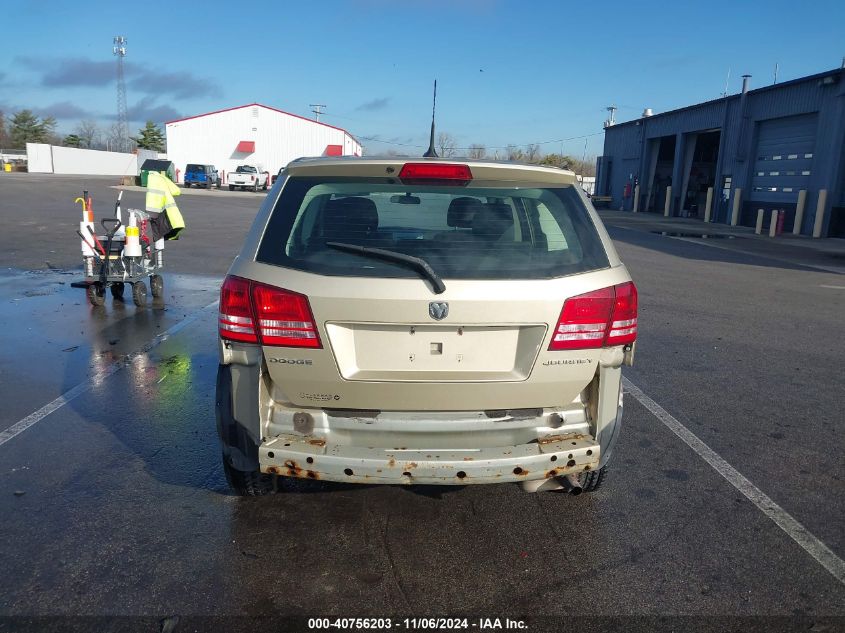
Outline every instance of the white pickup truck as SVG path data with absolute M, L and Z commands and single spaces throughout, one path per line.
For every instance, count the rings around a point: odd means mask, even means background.
M 263 171 L 258 167 L 247 165 L 241 165 L 236 168 L 235 172 L 230 172 L 227 177 L 229 190 L 232 191 L 238 186 L 242 190 L 251 189 L 256 192 L 260 188 L 266 191 L 268 186 L 269 174 Z

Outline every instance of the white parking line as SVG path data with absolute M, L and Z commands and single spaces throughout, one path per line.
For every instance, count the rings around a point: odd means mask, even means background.
M 652 399 L 627 379 L 623 377 L 624 388 L 629 393 L 731 484 L 745 496 L 762 512 L 815 559 L 841 583 L 845 585 L 845 562 L 820 540 L 812 534 L 799 522 L 728 463 L 693 433 Z
M 845 286 L 833 285 L 829 285 L 821 284 L 820 286 L 821 288 L 832 289 L 838 289 L 845 290 Z
M 0 433 L 0 447 L 58 409 L 99 384 L 106 378 L 126 367 L 137 357 L 148 352 L 202 316 L 207 311 L 217 306 L 219 301 L 215 301 L 188 316 L 164 332 L 158 335 L 139 349 L 95 374 L 85 381 L 73 387 L 51 402 L 35 411 Z

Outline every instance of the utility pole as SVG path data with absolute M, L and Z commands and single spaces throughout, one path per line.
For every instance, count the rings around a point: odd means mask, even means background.
M 127 39 L 122 36 L 115 36 L 113 39 L 113 54 L 117 59 L 117 115 L 118 137 L 119 137 L 117 151 L 128 151 L 128 119 L 126 89 L 124 75 L 124 58 L 127 52 L 126 47 Z
M 313 108 L 312 111 L 315 116 L 315 121 L 319 121 L 319 117 L 324 112 L 321 110 L 327 107 L 325 104 L 309 104 L 309 107 Z

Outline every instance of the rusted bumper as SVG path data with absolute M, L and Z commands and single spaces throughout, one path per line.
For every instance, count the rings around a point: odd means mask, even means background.
M 394 448 L 377 448 L 337 445 L 318 437 L 283 435 L 263 443 L 259 449 L 259 461 L 262 472 L 300 478 L 361 483 L 462 485 L 545 479 L 598 468 L 601 447 L 592 437 L 580 435 L 560 436 L 532 443 L 508 447 L 450 450 Z

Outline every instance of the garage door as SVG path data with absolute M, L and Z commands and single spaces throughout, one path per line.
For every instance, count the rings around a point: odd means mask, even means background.
M 762 121 L 759 125 L 757 146 L 750 199 L 756 201 L 779 202 L 796 202 L 798 190 L 807 188 L 812 170 L 817 124 L 817 114 L 810 114 Z

